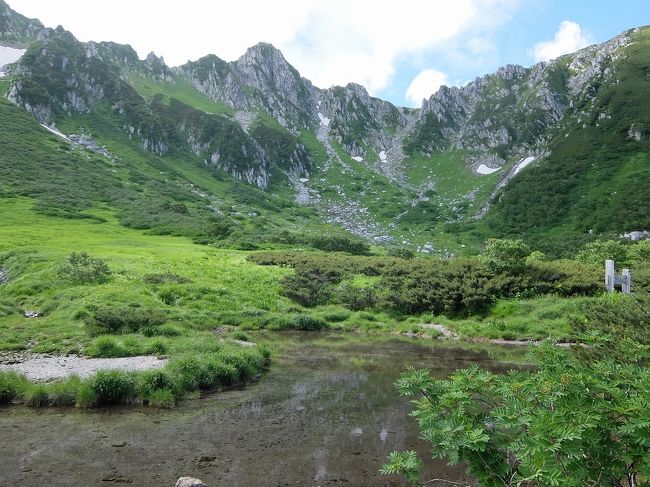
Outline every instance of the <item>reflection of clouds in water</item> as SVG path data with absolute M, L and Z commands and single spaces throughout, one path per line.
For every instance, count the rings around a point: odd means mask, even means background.
M 305 402 L 309 400 L 316 399 L 324 393 L 332 394 L 332 386 L 338 386 L 334 388 L 334 401 L 339 402 L 344 400 L 349 396 L 351 392 L 357 392 L 356 389 L 368 383 L 368 373 L 337 373 L 328 373 L 314 376 L 312 380 L 297 382 L 292 386 L 292 393 L 288 403 L 288 408 L 292 410 L 304 410 Z M 365 392 L 358 392 L 357 398 L 362 400 L 365 396 Z
M 350 436 L 354 437 L 358 437 L 362 435 L 363 433 L 363 429 L 359 427 L 356 427 L 350 431 Z
M 387 439 L 388 435 L 388 431 L 387 428 L 383 427 L 379 434 L 380 440 L 383 443 L 385 443 Z
M 304 407 L 303 403 L 307 396 L 309 382 L 303 382 L 301 383 L 295 383 L 292 387 L 292 394 L 289 400 L 289 409 L 295 409 L 302 408 L 304 411 Z
M 323 480 L 327 474 L 327 470 L 325 464 L 327 455 L 325 449 L 318 449 L 314 454 L 314 460 L 317 466 L 315 474 L 313 478 L 315 480 Z

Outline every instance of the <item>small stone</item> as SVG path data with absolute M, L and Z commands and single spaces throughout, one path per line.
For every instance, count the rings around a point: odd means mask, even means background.
M 207 487 L 207 485 L 202 481 L 198 479 L 190 477 L 181 477 L 176 481 L 175 487 Z
M 127 441 L 124 441 L 120 443 L 113 444 L 110 446 L 118 448 L 125 447 L 127 443 L 125 442 Z

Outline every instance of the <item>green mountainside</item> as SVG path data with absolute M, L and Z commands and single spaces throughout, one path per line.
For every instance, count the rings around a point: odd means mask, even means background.
M 0 0 L 0 45 L 26 47 L 26 53 L 15 63 L 5 67 L 6 76 L 0 80 L 2 137 L 0 196 L 26 195 L 37 199 L 39 212 L 79 218 L 98 206 L 116 210 L 122 224 L 155 232 L 188 235 L 197 241 L 225 245 L 262 245 L 279 241 L 278 233 L 303 235 L 289 239 L 307 241 L 314 231 L 353 235 L 375 244 L 401 246 L 440 255 L 476 252 L 487 237 L 519 237 L 553 255 L 572 254 L 587 241 L 650 227 L 647 214 L 649 187 L 648 89 L 650 28 L 632 29 L 607 42 L 530 68 L 508 65 L 461 88 L 442 88 L 417 110 L 397 107 L 369 95 L 363 87 L 353 84 L 321 90 L 305 79 L 269 44 L 254 45 L 238 61 L 226 62 L 212 55 L 173 69 L 153 53 L 142 61 L 131 47 L 110 43 L 81 43 L 61 27 L 51 29 L 17 14 Z

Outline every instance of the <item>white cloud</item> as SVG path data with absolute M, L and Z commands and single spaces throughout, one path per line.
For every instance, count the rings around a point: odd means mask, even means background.
M 409 102 L 411 107 L 420 107 L 423 99 L 428 98 L 440 88 L 440 86 L 448 84 L 447 76 L 442 72 L 431 69 L 425 69 L 418 74 L 413 80 L 406 91 L 405 95 L 405 99 Z
M 38 0 L 8 0 L 12 8 L 26 15 L 39 18 L 48 26 L 62 25 L 82 40 L 109 40 L 132 45 L 142 58 L 153 49 L 170 64 L 175 66 L 212 52 L 225 60 L 233 60 L 243 54 L 247 47 L 261 41 L 270 42 L 283 51 L 288 60 L 305 76 L 321 87 L 356 82 L 365 85 L 371 93 L 376 93 L 390 83 L 398 60 L 411 59 L 430 49 L 444 50 L 446 44 L 466 34 L 488 30 L 508 19 L 520 0 L 402 0 L 398 2 L 377 2 L 373 0 L 238 0 L 234 2 L 205 2 L 201 0 L 159 0 L 155 2 L 124 0 L 90 3 L 86 0 L 60 0 L 53 2 Z
M 562 55 L 574 52 L 591 44 L 592 42 L 590 35 L 582 29 L 578 23 L 566 20 L 561 22 L 559 28 L 552 41 L 546 41 L 538 43 L 534 46 L 531 53 L 536 62 L 545 61 L 557 58 Z

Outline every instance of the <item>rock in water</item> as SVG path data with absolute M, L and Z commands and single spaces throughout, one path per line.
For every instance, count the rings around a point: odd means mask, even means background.
M 175 487 L 207 487 L 207 485 L 202 481 L 198 479 L 190 477 L 180 477 L 177 481 Z

